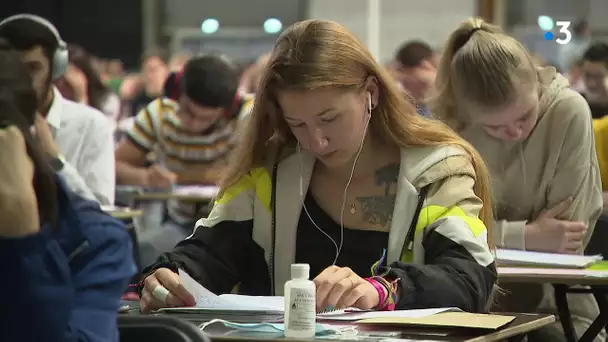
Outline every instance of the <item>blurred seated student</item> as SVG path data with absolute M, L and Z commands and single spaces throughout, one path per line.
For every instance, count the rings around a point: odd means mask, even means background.
M 470 19 L 461 24 L 450 36 L 439 67 L 435 85 L 437 90 L 431 105 L 432 113 L 452 126 L 477 149 L 488 166 L 493 183 L 494 198 L 499 199 L 496 205 L 496 225 L 495 244 L 505 248 L 560 253 L 578 254 L 583 252 L 602 209 L 601 183 L 594 142 L 593 129 L 588 106 L 583 97 L 570 88 L 567 80 L 552 67 L 539 68 L 521 43 L 480 19 Z M 511 312 L 557 311 L 549 284 L 507 288 L 512 293 L 502 305 Z M 592 295 L 575 294 L 569 302 L 579 337 L 599 312 Z M 532 333 L 529 341 L 560 341 L 565 339 L 559 322 Z
M 568 44 L 561 44 L 557 46 L 556 62 L 559 70 L 566 72 L 572 64 L 573 65 L 578 59 L 579 61 L 584 53 L 593 42 L 591 28 L 587 20 L 583 19 L 580 19 L 572 24 L 571 28 L 572 38 Z
M 256 59 L 256 61 L 245 69 L 240 78 L 239 85 L 239 90 L 245 93 L 255 94 L 257 92 L 259 83 L 260 83 L 260 78 L 263 73 L 271 54 L 267 52 Z
M 170 72 L 167 53 L 164 49 L 157 48 L 146 52 L 142 58 L 141 67 L 141 71 L 138 76 L 125 81 L 121 87 L 121 94 L 122 98 L 129 101 L 130 107 L 130 117 L 136 116 L 139 112 L 155 99 L 162 96 L 163 85 Z
M 435 80 L 437 64 L 437 55 L 433 49 L 426 43 L 422 41 L 414 40 L 405 43 L 399 48 L 395 56 L 396 64 L 396 74 L 401 85 L 404 89 L 413 99 L 420 114 L 426 116 L 430 116 L 426 103 L 428 92 Z
M 283 284 L 290 279 L 290 264 L 308 263 L 317 288 L 316 302 L 319 309 L 352 307 L 371 309 L 397 309 L 435 307 L 455 307 L 474 312 L 485 311 L 497 276 L 494 259 L 487 241 L 491 236 L 492 208 L 487 171 L 477 152 L 442 123 L 421 118 L 404 98 L 391 78 L 361 42 L 342 26 L 331 21 L 308 20 L 292 25 L 278 38 L 259 87 L 253 111 L 225 175 L 220 195 L 209 217 L 198 222 L 194 234 L 163 255 L 144 272 L 141 289 L 143 310 L 148 311 L 161 307 L 193 305 L 193 298 L 180 284 L 177 270 L 182 269 L 214 293 L 228 293 L 238 284 L 241 293 L 252 295 L 283 295 Z M 370 270 L 375 263 L 375 278 Z
M 116 321 L 121 297 L 135 271 L 129 235 L 121 222 L 102 212 L 97 202 L 86 200 L 67 190 L 65 185 L 55 174 L 36 137 L 32 135 L 36 114 L 36 94 L 26 67 L 21 61 L 19 53 L 11 50 L 3 39 L 0 43 L 0 176 L 0 267 L 6 275 L 0 283 L 0 290 L 3 295 L 0 317 L 0 334 L 3 340 L 33 342 L 119 341 Z
M 121 108 L 121 102 L 119 97 L 114 93 L 102 82 L 100 74 L 94 69 L 93 62 L 93 57 L 85 50 L 81 47 L 73 45 L 69 45 L 69 62 L 67 70 L 64 76 L 59 81 L 57 85 L 63 96 L 70 100 L 77 102 L 86 104 L 102 112 L 114 123 L 118 120 Z
M 608 113 L 608 44 L 599 42 L 591 45 L 585 52 L 582 58 L 581 71 L 583 87 L 581 93 L 586 99 L 589 104 L 593 118 L 601 118 Z
M 585 89 L 582 74 L 582 70 L 583 60 L 579 59 L 573 63 L 564 75 L 568 78 L 571 88 L 580 93 L 583 93 Z
M 171 191 L 173 185 L 196 184 L 216 184 L 226 167 L 228 155 L 232 150 L 239 117 L 250 108 L 251 99 L 237 92 L 238 82 L 238 74 L 232 64 L 222 56 L 209 55 L 191 59 L 186 63 L 183 73 L 176 73 L 169 77 L 164 88 L 168 96 L 159 98 L 149 104 L 136 116 L 134 125 L 120 142 L 116 151 L 117 184 L 141 186 Z M 150 236 L 150 243 L 154 244 L 152 261 L 162 252 L 170 251 L 176 243 L 191 234 L 197 215 L 197 203 L 170 200 L 168 204 L 168 226 L 157 232 L 162 236 Z M 148 157 L 153 151 L 157 160 L 150 167 L 148 164 Z
M 193 57 L 191 53 L 187 52 L 181 52 L 171 56 L 168 62 L 169 71 L 172 72 L 182 72 L 185 65 L 189 60 Z

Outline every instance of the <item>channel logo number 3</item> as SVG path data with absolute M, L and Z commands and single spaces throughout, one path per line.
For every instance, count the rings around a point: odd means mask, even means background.
M 560 36 L 563 36 L 555 39 L 555 36 L 551 31 L 545 32 L 545 39 L 548 40 L 555 40 L 558 44 L 562 44 L 563 45 L 569 43 L 572 39 L 572 34 L 569 28 L 570 28 L 571 22 L 569 21 L 559 21 L 555 22 L 555 24 L 559 29 Z

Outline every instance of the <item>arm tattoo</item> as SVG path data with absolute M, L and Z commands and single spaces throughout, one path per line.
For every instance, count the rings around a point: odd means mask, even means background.
M 384 195 L 380 196 L 375 196 L 359 197 L 355 199 L 361 204 L 363 219 L 372 224 L 386 227 L 391 223 L 396 197 L 396 191 L 391 194 L 390 190 L 393 185 L 396 187 L 398 179 L 400 164 L 389 164 L 375 171 L 375 178 L 376 184 L 385 188 Z

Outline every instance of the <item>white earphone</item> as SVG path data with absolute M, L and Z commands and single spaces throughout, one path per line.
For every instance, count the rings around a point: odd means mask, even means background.
M 303 183 L 303 175 L 304 171 L 303 160 L 301 153 L 299 141 L 297 144 L 296 149 L 300 159 L 301 172 L 299 182 L 301 203 L 304 211 L 313 225 L 334 244 L 336 251 L 335 257 L 331 265 L 335 265 L 341 252 L 344 240 L 344 213 L 346 205 L 348 189 L 352 181 L 357 162 L 363 148 L 367 131 L 371 117 L 372 106 L 372 99 L 371 92 L 368 92 L 368 101 L 367 106 L 366 121 L 360 145 L 354 160 L 351 170 L 349 178 L 343 192 L 343 199 L 340 214 L 340 242 L 339 244 L 327 233 L 316 224 L 308 211 L 304 202 L 305 195 Z

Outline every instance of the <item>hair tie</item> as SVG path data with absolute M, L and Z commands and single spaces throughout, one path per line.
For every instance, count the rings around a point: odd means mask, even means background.
M 470 32 L 468 36 L 468 39 L 470 39 L 474 33 L 480 30 L 484 30 L 483 29 L 482 27 L 476 27 L 474 28 L 470 31 Z
M 454 42 L 454 48 L 453 53 L 456 54 L 471 38 L 474 33 L 480 30 L 484 30 L 485 31 L 482 27 L 476 27 L 472 29 L 466 34 L 463 34 L 456 38 Z

